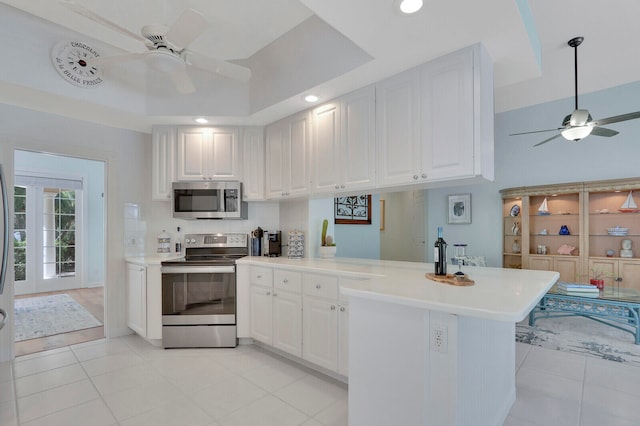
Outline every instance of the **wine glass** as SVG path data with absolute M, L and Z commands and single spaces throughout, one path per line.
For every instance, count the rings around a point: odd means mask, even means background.
M 454 258 L 455 258 L 459 268 L 455 275 L 461 276 L 465 274 L 462 271 L 462 266 L 464 262 L 464 258 L 466 257 L 466 248 L 467 244 L 454 244 Z

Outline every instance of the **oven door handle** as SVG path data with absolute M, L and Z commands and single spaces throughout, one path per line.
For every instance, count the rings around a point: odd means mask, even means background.
M 235 273 L 235 266 L 232 265 L 228 266 L 192 266 L 161 266 L 161 274 L 177 273 L 181 274 L 192 273 Z

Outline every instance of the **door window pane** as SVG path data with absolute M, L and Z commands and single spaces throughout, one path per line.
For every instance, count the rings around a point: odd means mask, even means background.
M 26 260 L 27 233 L 26 224 L 26 210 L 27 204 L 26 187 L 18 186 L 14 186 L 14 231 L 13 235 L 14 239 L 14 277 L 15 281 L 22 281 L 26 280 L 27 265 Z

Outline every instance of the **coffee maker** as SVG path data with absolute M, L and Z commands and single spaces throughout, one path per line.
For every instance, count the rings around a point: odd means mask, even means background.
M 264 253 L 265 256 L 274 257 L 279 257 L 281 254 L 281 231 L 264 231 L 264 239 L 265 239 L 263 247 Z

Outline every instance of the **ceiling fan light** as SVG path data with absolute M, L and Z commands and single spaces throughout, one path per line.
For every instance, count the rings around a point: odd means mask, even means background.
M 398 4 L 399 9 L 402 13 L 407 14 L 412 14 L 418 12 L 422 8 L 423 4 L 423 0 L 400 0 Z
M 175 54 L 168 51 L 156 50 L 148 53 L 145 57 L 145 62 L 152 68 L 158 71 L 166 73 L 172 73 L 182 71 L 185 69 L 185 63 L 183 59 Z
M 563 137 L 567 140 L 574 141 L 578 141 L 590 135 L 592 131 L 593 127 L 591 126 L 580 126 L 576 127 L 571 127 L 564 129 L 561 133 Z

